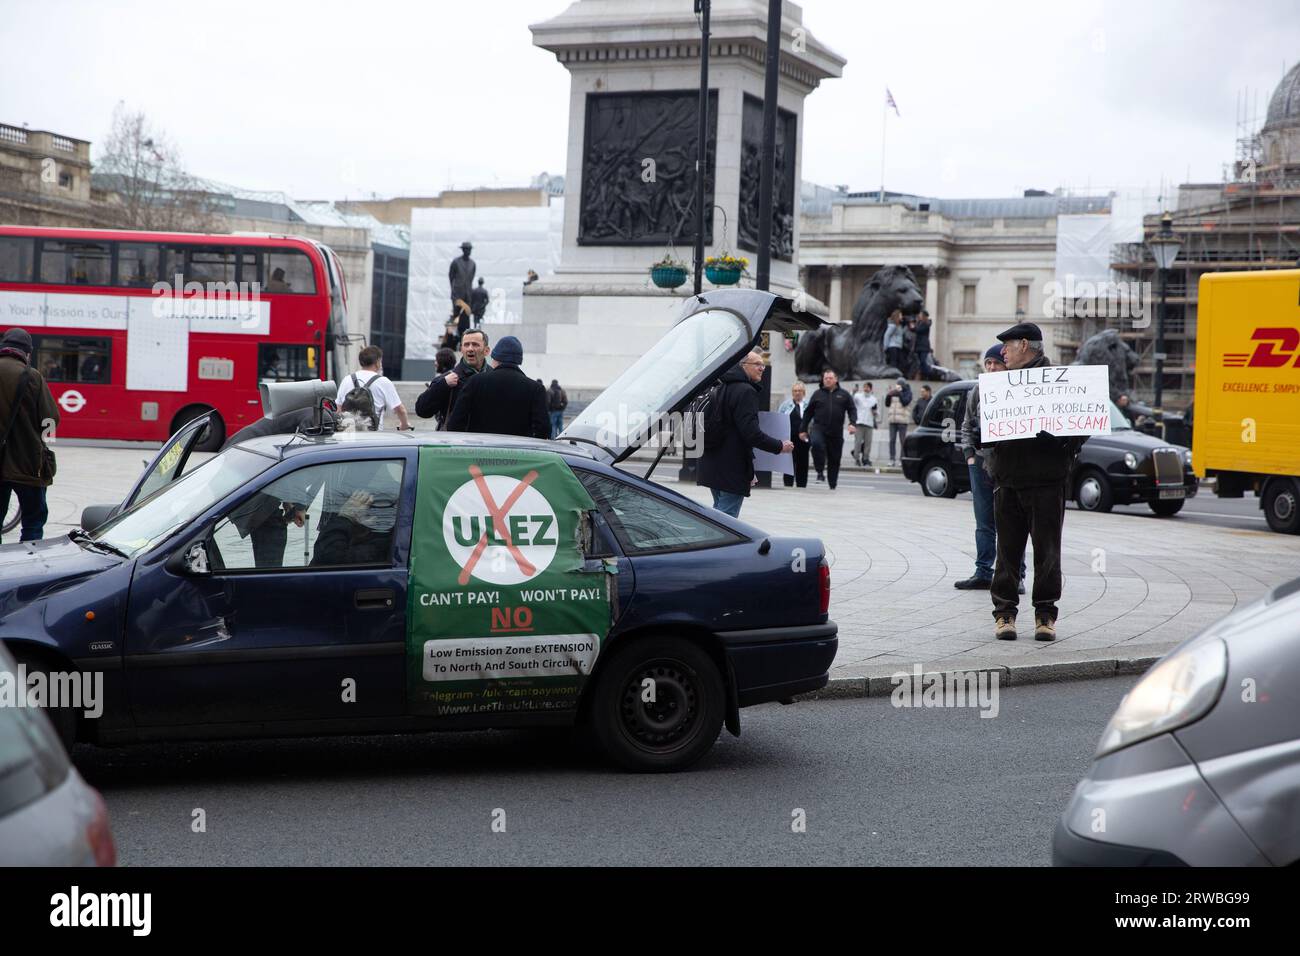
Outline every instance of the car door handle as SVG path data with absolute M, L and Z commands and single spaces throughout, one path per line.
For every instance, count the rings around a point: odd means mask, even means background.
M 356 591 L 354 595 L 355 606 L 359 609 L 374 609 L 393 608 L 395 596 L 393 589 L 362 589 Z

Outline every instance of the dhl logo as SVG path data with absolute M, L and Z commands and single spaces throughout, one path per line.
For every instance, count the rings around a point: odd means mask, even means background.
M 1223 353 L 1223 366 L 1231 368 L 1243 367 L 1264 368 L 1279 368 L 1289 364 L 1300 369 L 1300 329 L 1283 327 L 1256 328 L 1250 339 L 1259 342 L 1253 353 Z

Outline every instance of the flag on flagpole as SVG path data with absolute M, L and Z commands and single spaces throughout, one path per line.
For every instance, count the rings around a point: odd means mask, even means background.
M 897 116 L 901 118 L 897 105 L 888 87 L 886 87 L 886 106 L 893 108 Z

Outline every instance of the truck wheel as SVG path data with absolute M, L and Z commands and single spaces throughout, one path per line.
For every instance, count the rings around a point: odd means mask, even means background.
M 1262 505 L 1268 525 L 1273 531 L 1281 533 L 1300 533 L 1300 494 L 1294 481 L 1287 479 L 1275 480 L 1269 482 L 1265 490 Z
M 40 708 L 49 720 L 59 737 L 65 749 L 70 752 L 76 738 L 77 724 L 77 711 L 70 707 L 54 707 L 44 706 Z M 50 674 L 50 666 L 36 655 L 16 650 L 13 655 L 18 664 L 25 666 L 28 677 L 35 673 Z
M 923 465 L 920 485 L 925 496 L 934 497 L 955 498 L 957 493 L 956 483 L 949 467 L 942 461 L 931 459 Z
M 1150 509 L 1158 516 L 1166 517 L 1175 515 L 1182 510 L 1185 500 L 1183 499 L 1177 499 L 1173 500 L 1155 500 L 1148 502 Z
M 713 745 L 721 729 L 725 707 L 725 687 L 717 667 L 707 653 L 691 641 L 676 637 L 655 637 L 636 641 L 613 653 L 599 673 L 588 716 L 592 738 L 607 758 L 626 769 L 643 772 L 670 772 L 685 769 L 705 754 Z
M 1089 468 L 1081 474 L 1076 483 L 1075 492 L 1076 503 L 1081 510 L 1095 512 L 1111 512 L 1113 505 L 1113 494 L 1108 480 L 1105 475 L 1095 469 Z

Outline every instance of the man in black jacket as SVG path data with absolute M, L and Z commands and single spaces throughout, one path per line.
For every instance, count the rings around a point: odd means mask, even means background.
M 721 422 L 721 442 L 712 443 L 706 435 L 705 448 L 697 469 L 697 485 L 711 489 L 715 509 L 738 519 L 743 499 L 749 496 L 754 475 L 753 448 L 759 448 L 774 454 L 792 451 L 794 446 L 790 440 L 782 441 L 761 432 L 758 416 L 758 388 L 765 366 L 760 352 L 752 351 L 737 365 L 721 376 L 722 392 L 713 399 L 720 402 L 719 415 L 707 414 L 709 419 Z
M 48 515 L 46 488 L 54 481 L 45 441 L 60 421 L 59 409 L 42 375 L 30 365 L 33 344 L 30 334 L 20 328 L 10 328 L 0 339 L 0 524 L 7 513 L 11 494 L 17 497 L 21 514 L 20 541 L 41 540 Z
M 421 418 L 435 418 L 445 424 L 450 418 L 451 412 L 469 380 L 477 374 L 487 370 L 486 359 L 488 340 L 487 334 L 478 328 L 465 332 L 460 344 L 462 359 L 449 374 L 436 376 L 416 401 L 416 415 Z
M 810 442 L 814 466 L 817 472 L 817 481 L 824 481 L 824 470 L 831 490 L 837 488 L 837 483 L 843 446 L 843 424 L 846 417 L 849 423 L 849 433 L 854 435 L 857 423 L 855 405 L 851 395 L 839 386 L 837 374 L 831 368 L 823 372 L 821 388 L 812 396 L 804 413 L 801 438 Z
M 987 464 L 994 483 L 994 515 L 997 538 L 997 555 L 991 591 L 997 639 L 1016 640 L 1015 622 L 1018 608 L 1019 574 L 1027 539 L 1032 539 L 1035 571 L 1032 598 L 1035 610 L 1035 640 L 1055 640 L 1055 625 L 1062 588 L 1060 549 L 1068 481 L 1072 464 L 1087 437 L 1058 438 L 1042 430 L 1033 438 L 1002 441 L 992 445 Z M 1043 352 L 1042 332 L 1034 323 L 1021 323 L 996 336 L 1003 344 L 1007 369 L 1032 369 L 1054 364 Z
M 546 389 L 540 382 L 528 378 L 520 369 L 523 359 L 522 345 L 515 336 L 504 336 L 491 352 L 493 370 L 490 375 L 474 375 L 464 387 L 447 421 L 447 430 L 513 435 L 545 439 L 550 437 L 550 423 L 546 407 Z

